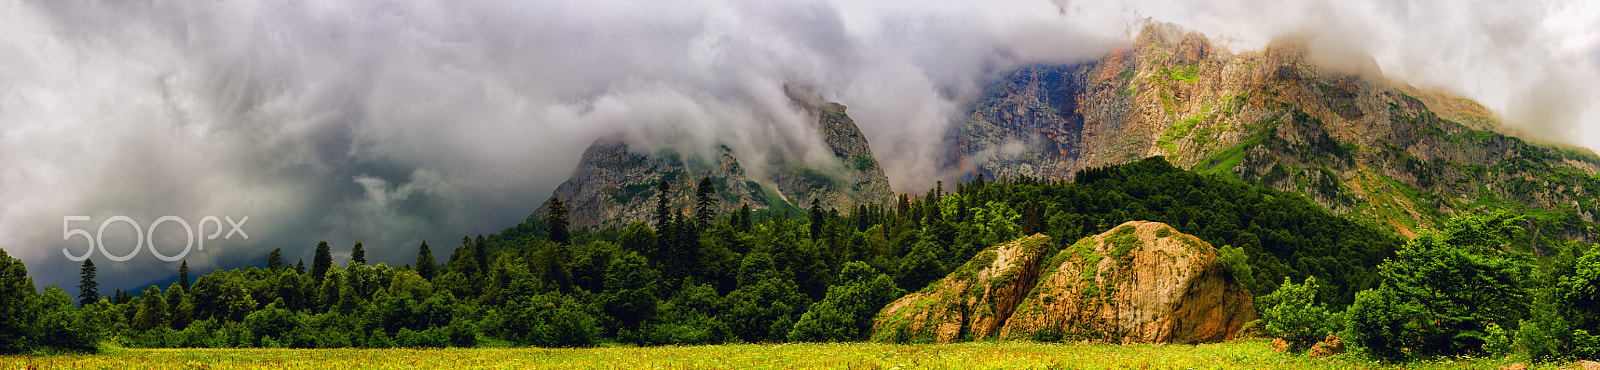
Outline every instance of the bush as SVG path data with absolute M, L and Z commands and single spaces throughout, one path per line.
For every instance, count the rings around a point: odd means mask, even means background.
M 1287 277 L 1277 290 L 1261 299 L 1261 303 L 1265 307 L 1261 312 L 1267 334 L 1273 337 L 1284 339 L 1290 346 L 1290 350 L 1296 352 L 1303 351 L 1333 332 L 1330 322 L 1331 316 L 1324 305 L 1317 302 L 1316 297 L 1319 287 L 1315 277 L 1308 277 L 1303 284 L 1293 284 Z
M 809 341 L 824 342 L 865 340 L 869 336 L 873 317 L 884 306 L 905 294 L 888 275 L 878 273 L 865 262 L 853 261 L 843 265 L 840 278 L 843 284 L 829 287 L 825 298 L 812 306 L 794 325 L 787 338 L 792 341 Z
M 35 345 L 42 347 L 35 349 L 49 352 L 66 351 L 93 351 L 104 334 L 97 321 L 92 306 L 74 307 L 71 297 L 56 286 L 51 286 L 42 294 L 36 296 L 39 302 L 35 307 L 39 317 L 32 323 Z
M 723 304 L 723 300 L 710 284 L 695 284 L 689 279 L 684 279 L 683 288 L 662 306 L 657 322 L 643 329 L 645 340 L 648 344 L 661 345 L 669 344 L 688 345 L 720 344 L 725 342 L 731 337 L 729 326 L 714 317 Z
M 558 293 L 547 293 L 513 300 L 507 303 L 505 314 L 491 314 L 492 320 L 501 320 L 493 317 L 503 317 L 503 323 L 498 327 L 500 335 L 518 344 L 528 344 L 544 347 L 586 347 L 595 345 L 599 330 L 592 315 L 576 300 L 569 296 Z

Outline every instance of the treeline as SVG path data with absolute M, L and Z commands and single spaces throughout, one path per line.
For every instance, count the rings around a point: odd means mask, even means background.
M 606 341 L 644 345 L 866 340 L 873 315 L 886 303 L 939 279 L 990 245 L 1041 232 L 1065 244 L 1131 220 L 1163 222 L 1220 247 L 1223 264 L 1255 294 L 1273 293 L 1281 283 L 1316 278 L 1318 302 L 1340 312 L 1356 298 L 1356 292 L 1379 287 L 1387 276 L 1377 266 L 1400 249 L 1400 239 L 1330 214 L 1301 196 L 1183 171 L 1156 157 L 1129 164 L 1081 171 L 1074 183 L 1017 177 L 991 183 L 981 177 L 947 192 L 941 184 L 921 195 L 845 210 L 822 209 L 814 199 L 805 214 L 762 213 L 745 208 L 717 215 L 711 181 L 701 181 L 691 212 L 682 212 L 664 196 L 659 196 L 652 223 L 635 223 L 619 230 L 569 231 L 564 206 L 556 199 L 546 220 L 526 223 L 488 237 L 466 238 L 449 252 L 421 244 L 416 262 L 397 267 L 366 262 L 358 242 L 347 265 L 334 264 L 327 243 L 320 243 L 311 265 L 286 263 L 274 250 L 264 265 L 207 273 L 190 283 L 185 273 L 173 285 L 108 297 L 80 288 L 81 308 L 54 286 L 36 295 L 19 262 L 0 270 L 0 283 L 27 287 L 0 291 L 0 299 L 34 303 L 23 314 L 0 317 L 0 324 L 21 329 L 22 337 L 0 337 L 8 352 L 57 348 L 88 348 L 101 339 L 132 347 L 293 347 L 592 346 Z M 66 331 L 83 340 L 74 344 L 44 343 Z M 61 323 L 40 318 L 53 311 Z M 86 261 L 86 285 L 94 281 Z

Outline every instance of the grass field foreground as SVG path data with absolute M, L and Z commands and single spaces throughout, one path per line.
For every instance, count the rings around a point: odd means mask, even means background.
M 899 345 L 872 343 L 807 344 L 584 348 L 576 349 L 510 348 L 446 349 L 111 349 L 105 353 L 89 355 L 27 356 L 0 357 L 0 369 L 236 369 L 255 368 L 320 369 L 463 369 L 467 368 L 566 369 L 782 369 L 807 368 L 854 369 L 1494 369 L 1512 362 L 1508 360 L 1477 359 L 1416 362 L 1403 365 L 1386 365 L 1346 356 L 1324 360 L 1274 353 L 1265 341 L 1254 340 L 1202 345 L 1146 345 L 1056 344 L 1020 342 L 984 342 L 941 345 Z M 1547 364 L 1530 367 L 1537 369 L 1553 369 L 1557 366 Z

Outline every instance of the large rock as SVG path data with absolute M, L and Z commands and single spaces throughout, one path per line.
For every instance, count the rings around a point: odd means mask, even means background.
M 1122 343 L 1196 343 L 1228 340 L 1247 322 L 1258 318 L 1250 294 L 1219 265 L 1215 248 L 1196 237 L 1179 233 L 1165 224 L 1139 221 L 1126 223 L 1104 234 L 1085 238 L 1045 259 L 1051 250 L 1048 236 L 1036 235 L 990 247 L 945 278 L 886 306 L 875 319 L 873 340 L 897 342 L 946 342 L 995 338 L 1003 339 L 1096 341 Z
M 1153 222 L 1133 221 L 1119 226 L 1108 232 L 1083 239 L 1059 252 L 1044 264 L 1037 284 L 1017 308 L 1001 330 L 1000 337 L 1006 339 L 1081 340 L 1121 343 L 1200 343 L 1227 340 L 1247 322 L 1258 318 L 1251 295 L 1218 264 L 1216 249 L 1196 237 L 1180 233 L 1167 225 Z
M 1040 262 L 1049 249 L 1049 238 L 1041 233 L 1008 243 L 993 246 L 979 253 L 955 272 L 918 292 L 906 296 L 886 306 L 874 321 L 874 340 L 898 342 L 929 342 L 948 343 L 953 341 L 991 338 L 997 336 L 999 330 L 1021 300 L 1033 286 Z

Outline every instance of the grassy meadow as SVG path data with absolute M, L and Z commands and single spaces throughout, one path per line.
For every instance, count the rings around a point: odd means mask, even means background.
M 1412 362 L 1403 366 L 1381 364 L 1345 355 L 1323 360 L 1273 353 L 1266 341 L 1253 340 L 1201 345 L 1142 345 L 1058 344 L 1015 342 L 984 342 L 943 345 L 899 345 L 872 343 L 626 347 L 564 349 L 520 348 L 432 349 L 114 349 L 91 355 L 17 356 L 0 357 L 0 369 L 240 369 L 249 368 L 308 369 L 387 369 L 496 368 L 519 369 L 782 369 L 805 368 L 853 369 L 1333 369 L 1493 369 L 1509 364 L 1509 360 L 1473 359 Z M 1558 368 L 1553 363 L 1532 368 Z

